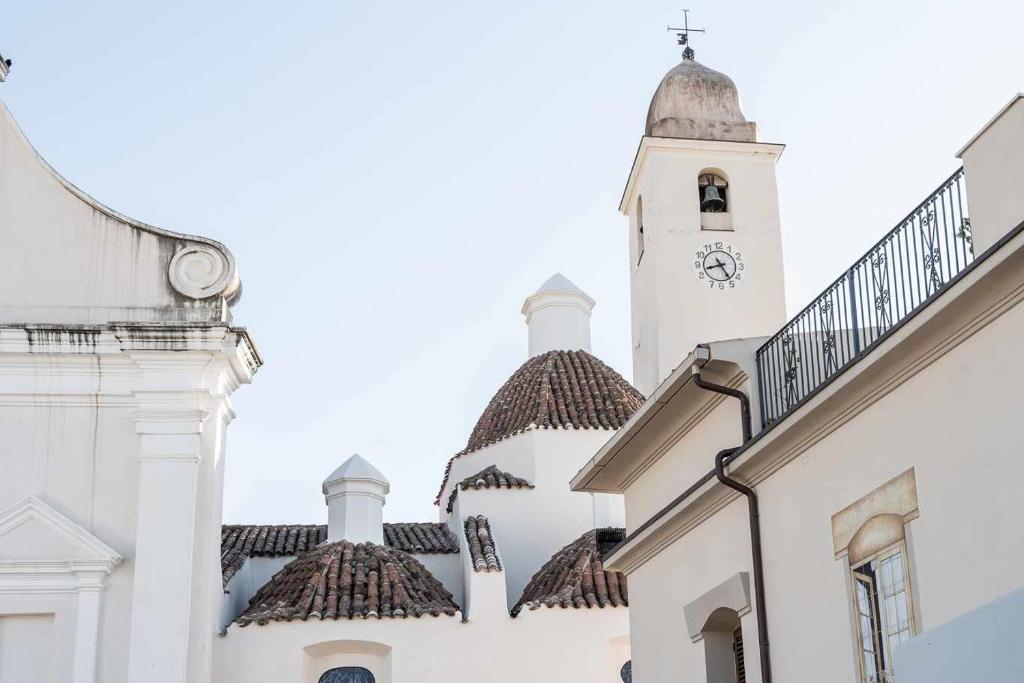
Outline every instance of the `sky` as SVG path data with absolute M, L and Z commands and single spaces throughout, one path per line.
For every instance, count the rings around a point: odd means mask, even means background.
M 630 378 L 627 222 L 616 208 L 641 136 L 648 103 L 663 74 L 680 60 L 667 24 L 681 20 L 680 5 L 662 0 L 575 3 L 558 0 L 408 2 L 199 2 L 0 0 L 0 52 L 15 62 L 0 95 L 37 149 L 60 173 L 104 204 L 149 224 L 220 240 L 234 252 L 245 288 L 234 321 L 249 329 L 266 363 L 252 383 L 235 393 L 225 472 L 225 523 L 313 523 L 327 520 L 320 482 L 355 451 L 373 462 L 392 482 L 384 517 L 390 521 L 436 520 L 433 502 L 447 459 L 461 448 L 492 394 L 527 357 L 521 302 L 554 272 L 562 272 L 598 301 L 593 314 L 593 352 Z M 1024 2 L 1010 1 L 692 2 L 691 25 L 708 29 L 692 40 L 699 61 L 734 78 L 747 116 L 760 124 L 763 140 L 787 145 L 778 168 L 788 311 L 796 312 L 959 166 L 954 153 L 1024 85 Z

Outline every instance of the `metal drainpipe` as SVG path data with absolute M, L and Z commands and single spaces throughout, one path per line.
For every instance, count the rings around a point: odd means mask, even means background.
M 762 683 L 772 683 L 764 590 L 764 578 L 758 503 L 756 494 L 752 489 L 728 476 L 725 471 L 725 463 L 740 447 L 721 450 L 715 457 L 715 475 L 721 483 L 741 493 L 747 498 L 755 592 L 755 608 L 758 627 L 759 656 Z M 749 399 L 745 393 L 736 389 L 705 381 L 698 372 L 694 377 L 695 385 L 706 390 L 739 399 L 741 408 L 741 422 L 744 444 L 752 438 L 752 424 Z

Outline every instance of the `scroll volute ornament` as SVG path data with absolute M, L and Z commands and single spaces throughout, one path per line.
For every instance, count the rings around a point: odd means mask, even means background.
M 189 298 L 199 300 L 222 294 L 229 296 L 228 289 L 236 286 L 236 277 L 233 263 L 220 251 L 209 245 L 192 243 L 176 252 L 170 261 L 168 273 L 170 282 L 175 291 Z

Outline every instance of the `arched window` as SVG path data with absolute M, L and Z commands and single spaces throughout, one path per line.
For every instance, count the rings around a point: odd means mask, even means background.
M 631 660 L 629 660 L 621 667 L 620 672 L 620 676 L 622 683 L 632 683 L 632 677 Z
M 636 219 L 635 244 L 636 263 L 639 264 L 643 255 L 645 248 L 644 219 L 643 216 L 643 202 L 642 196 L 637 198 L 635 221 Z
M 322 674 L 317 683 L 375 683 L 375 679 L 372 673 L 368 670 L 362 667 L 337 667 L 329 670 Z
M 723 213 L 728 211 L 728 182 L 718 174 L 712 173 L 704 173 L 699 176 L 698 183 L 701 211 L 703 213 Z

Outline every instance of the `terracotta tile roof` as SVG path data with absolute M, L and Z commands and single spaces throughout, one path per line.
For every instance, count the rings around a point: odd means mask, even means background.
M 607 552 L 625 538 L 625 530 L 607 528 L 589 531 L 572 543 L 561 549 L 535 574 L 527 585 L 522 596 L 510 612 L 514 617 L 525 607 L 534 610 L 542 606 L 567 608 L 628 606 L 628 596 L 625 576 L 617 572 L 605 571 L 602 562 Z
M 480 472 L 464 479 L 454 487 L 448 499 L 447 512 L 452 512 L 454 500 L 459 490 L 501 488 L 510 489 L 535 488 L 526 480 L 507 473 L 499 469 L 495 465 L 491 465 Z
M 327 525 L 222 525 L 221 551 L 222 579 L 225 586 L 250 556 L 265 556 L 270 557 L 296 555 L 313 548 L 327 539 Z
M 384 541 L 386 545 L 411 553 L 446 554 L 459 552 L 459 543 L 454 533 L 443 523 L 422 522 L 424 523 L 384 523 Z
M 327 537 L 327 525 L 223 525 L 222 530 L 221 550 L 222 580 L 225 586 L 250 556 L 270 557 L 289 556 L 301 554 L 323 543 Z M 384 523 L 383 528 L 385 544 L 413 553 L 457 553 L 459 549 L 458 540 L 444 523 Z
M 393 548 L 368 543 L 352 544 L 346 540 L 321 546 L 291 561 L 257 592 L 246 609 L 235 621 L 243 627 L 254 622 L 261 625 L 273 621 L 406 617 L 453 615 L 459 610 L 451 595 L 429 571 L 409 554 Z
M 455 458 L 531 429 L 543 428 L 602 429 L 619 429 L 643 403 L 644 397 L 618 373 L 594 356 L 582 350 L 571 351 L 551 351 L 533 357 L 516 370 L 491 400 L 476 424 L 464 449 L 455 455 L 446 467 L 444 481 L 434 503 L 438 504 Z
M 472 563 L 476 572 L 499 572 L 503 569 L 497 556 L 493 538 L 487 518 L 481 515 L 468 517 L 464 526 Z

